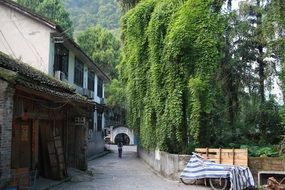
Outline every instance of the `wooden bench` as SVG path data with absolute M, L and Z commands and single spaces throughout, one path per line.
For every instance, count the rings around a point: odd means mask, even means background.
M 225 149 L 217 148 L 219 149 L 209 148 L 197 148 L 196 147 L 195 152 L 203 157 L 220 164 L 226 164 L 240 166 L 248 167 L 248 149 Z

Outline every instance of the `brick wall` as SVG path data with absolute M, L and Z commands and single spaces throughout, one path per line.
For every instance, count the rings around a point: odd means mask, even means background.
M 0 79 L 0 179 L 5 178 L 10 176 L 11 160 L 11 151 L 12 129 L 12 125 L 13 105 L 13 99 L 14 89 L 10 88 L 7 82 Z

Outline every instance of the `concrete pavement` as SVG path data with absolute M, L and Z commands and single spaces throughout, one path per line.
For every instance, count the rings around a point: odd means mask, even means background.
M 85 174 L 80 175 L 72 177 L 71 181 L 58 186 L 51 189 L 54 190 L 120 190 L 207 190 L 211 189 L 201 186 L 193 186 L 185 185 L 181 183 L 168 180 L 156 174 L 145 164 L 136 156 L 136 146 L 123 146 L 123 156 L 121 160 L 118 157 L 116 146 L 109 146 L 109 148 L 115 152 L 113 152 L 103 157 L 93 160 L 89 162 L 89 172 L 92 176 Z

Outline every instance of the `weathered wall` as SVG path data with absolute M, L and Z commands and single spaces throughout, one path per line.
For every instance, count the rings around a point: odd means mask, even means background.
M 256 181 L 257 181 L 258 173 L 260 171 L 285 171 L 285 158 L 275 157 L 250 157 L 249 160 L 249 166 L 252 173 Z
M 79 126 L 75 125 L 70 122 L 68 128 L 68 158 L 67 156 L 68 165 L 69 167 L 73 167 L 82 170 L 86 170 L 87 168 L 87 153 L 86 130 L 86 126 Z
M 88 156 L 89 158 L 104 151 L 104 149 L 105 143 L 102 135 L 102 131 L 97 131 L 99 132 L 93 132 L 92 136 L 91 137 L 90 139 L 89 137 L 88 144 Z
M 179 176 L 182 171 L 185 167 L 191 157 L 190 155 L 184 155 L 170 154 L 166 152 L 158 151 L 147 151 L 140 149 L 139 152 L 140 158 L 150 166 L 156 171 L 163 175 L 165 177 L 169 179 L 175 180 L 179 180 Z M 255 180 L 256 183 L 257 181 L 257 176 L 259 171 L 285 171 L 285 158 L 280 158 L 260 157 L 250 157 L 249 160 L 249 167 L 252 173 Z
M 156 171 L 163 175 L 165 177 L 172 180 L 179 180 L 179 178 L 180 174 L 190 159 L 191 155 L 184 155 L 170 154 L 166 152 L 160 151 L 147 151 L 140 149 L 139 152 L 139 156 L 149 165 Z
M 10 167 L 11 169 L 11 152 L 12 132 L 12 124 L 13 102 L 13 98 L 14 90 L 8 86 L 8 83 L 2 80 L 0 80 L 0 131 L 0 179 L 3 178 L 9 177 L 11 172 Z
M 48 74 L 49 70 L 49 60 L 50 38 L 50 34 L 53 30 L 46 26 L 10 8 L 0 5 L 0 51 L 1 51 L 15 58 L 20 59 L 24 62 L 29 64 L 34 67 Z

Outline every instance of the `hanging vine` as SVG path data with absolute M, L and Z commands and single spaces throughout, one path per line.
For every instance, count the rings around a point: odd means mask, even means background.
M 141 145 L 146 148 L 158 148 L 170 152 L 185 152 L 189 143 L 187 138 L 190 132 L 194 140 L 198 142 L 199 131 L 203 125 L 202 120 L 209 121 L 204 114 L 210 114 L 212 110 L 213 99 L 215 98 L 215 84 L 213 81 L 217 66 L 219 57 L 219 49 L 218 45 L 221 28 L 220 19 L 211 6 L 213 1 L 199 2 L 192 0 L 185 1 L 177 0 L 165 0 L 161 1 L 153 0 L 147 0 L 141 2 L 133 9 L 128 12 L 123 18 L 123 26 L 124 58 L 120 68 L 124 68 L 122 73 L 125 80 L 128 97 L 129 117 L 129 125 L 138 130 L 140 135 Z M 201 84 L 193 82 L 200 80 Z
M 145 97 L 147 89 L 147 80 L 146 76 L 148 71 L 148 49 L 147 51 L 148 43 L 148 39 L 146 34 L 147 26 L 156 3 L 154 0 L 148 0 L 143 2 L 136 6 L 136 8 L 132 9 L 122 18 L 123 32 L 124 49 L 123 60 L 120 67 L 122 77 L 126 84 L 127 99 L 128 107 L 128 125 L 132 128 L 138 133 L 140 132 L 141 128 L 142 121 L 144 114 L 144 105 Z

